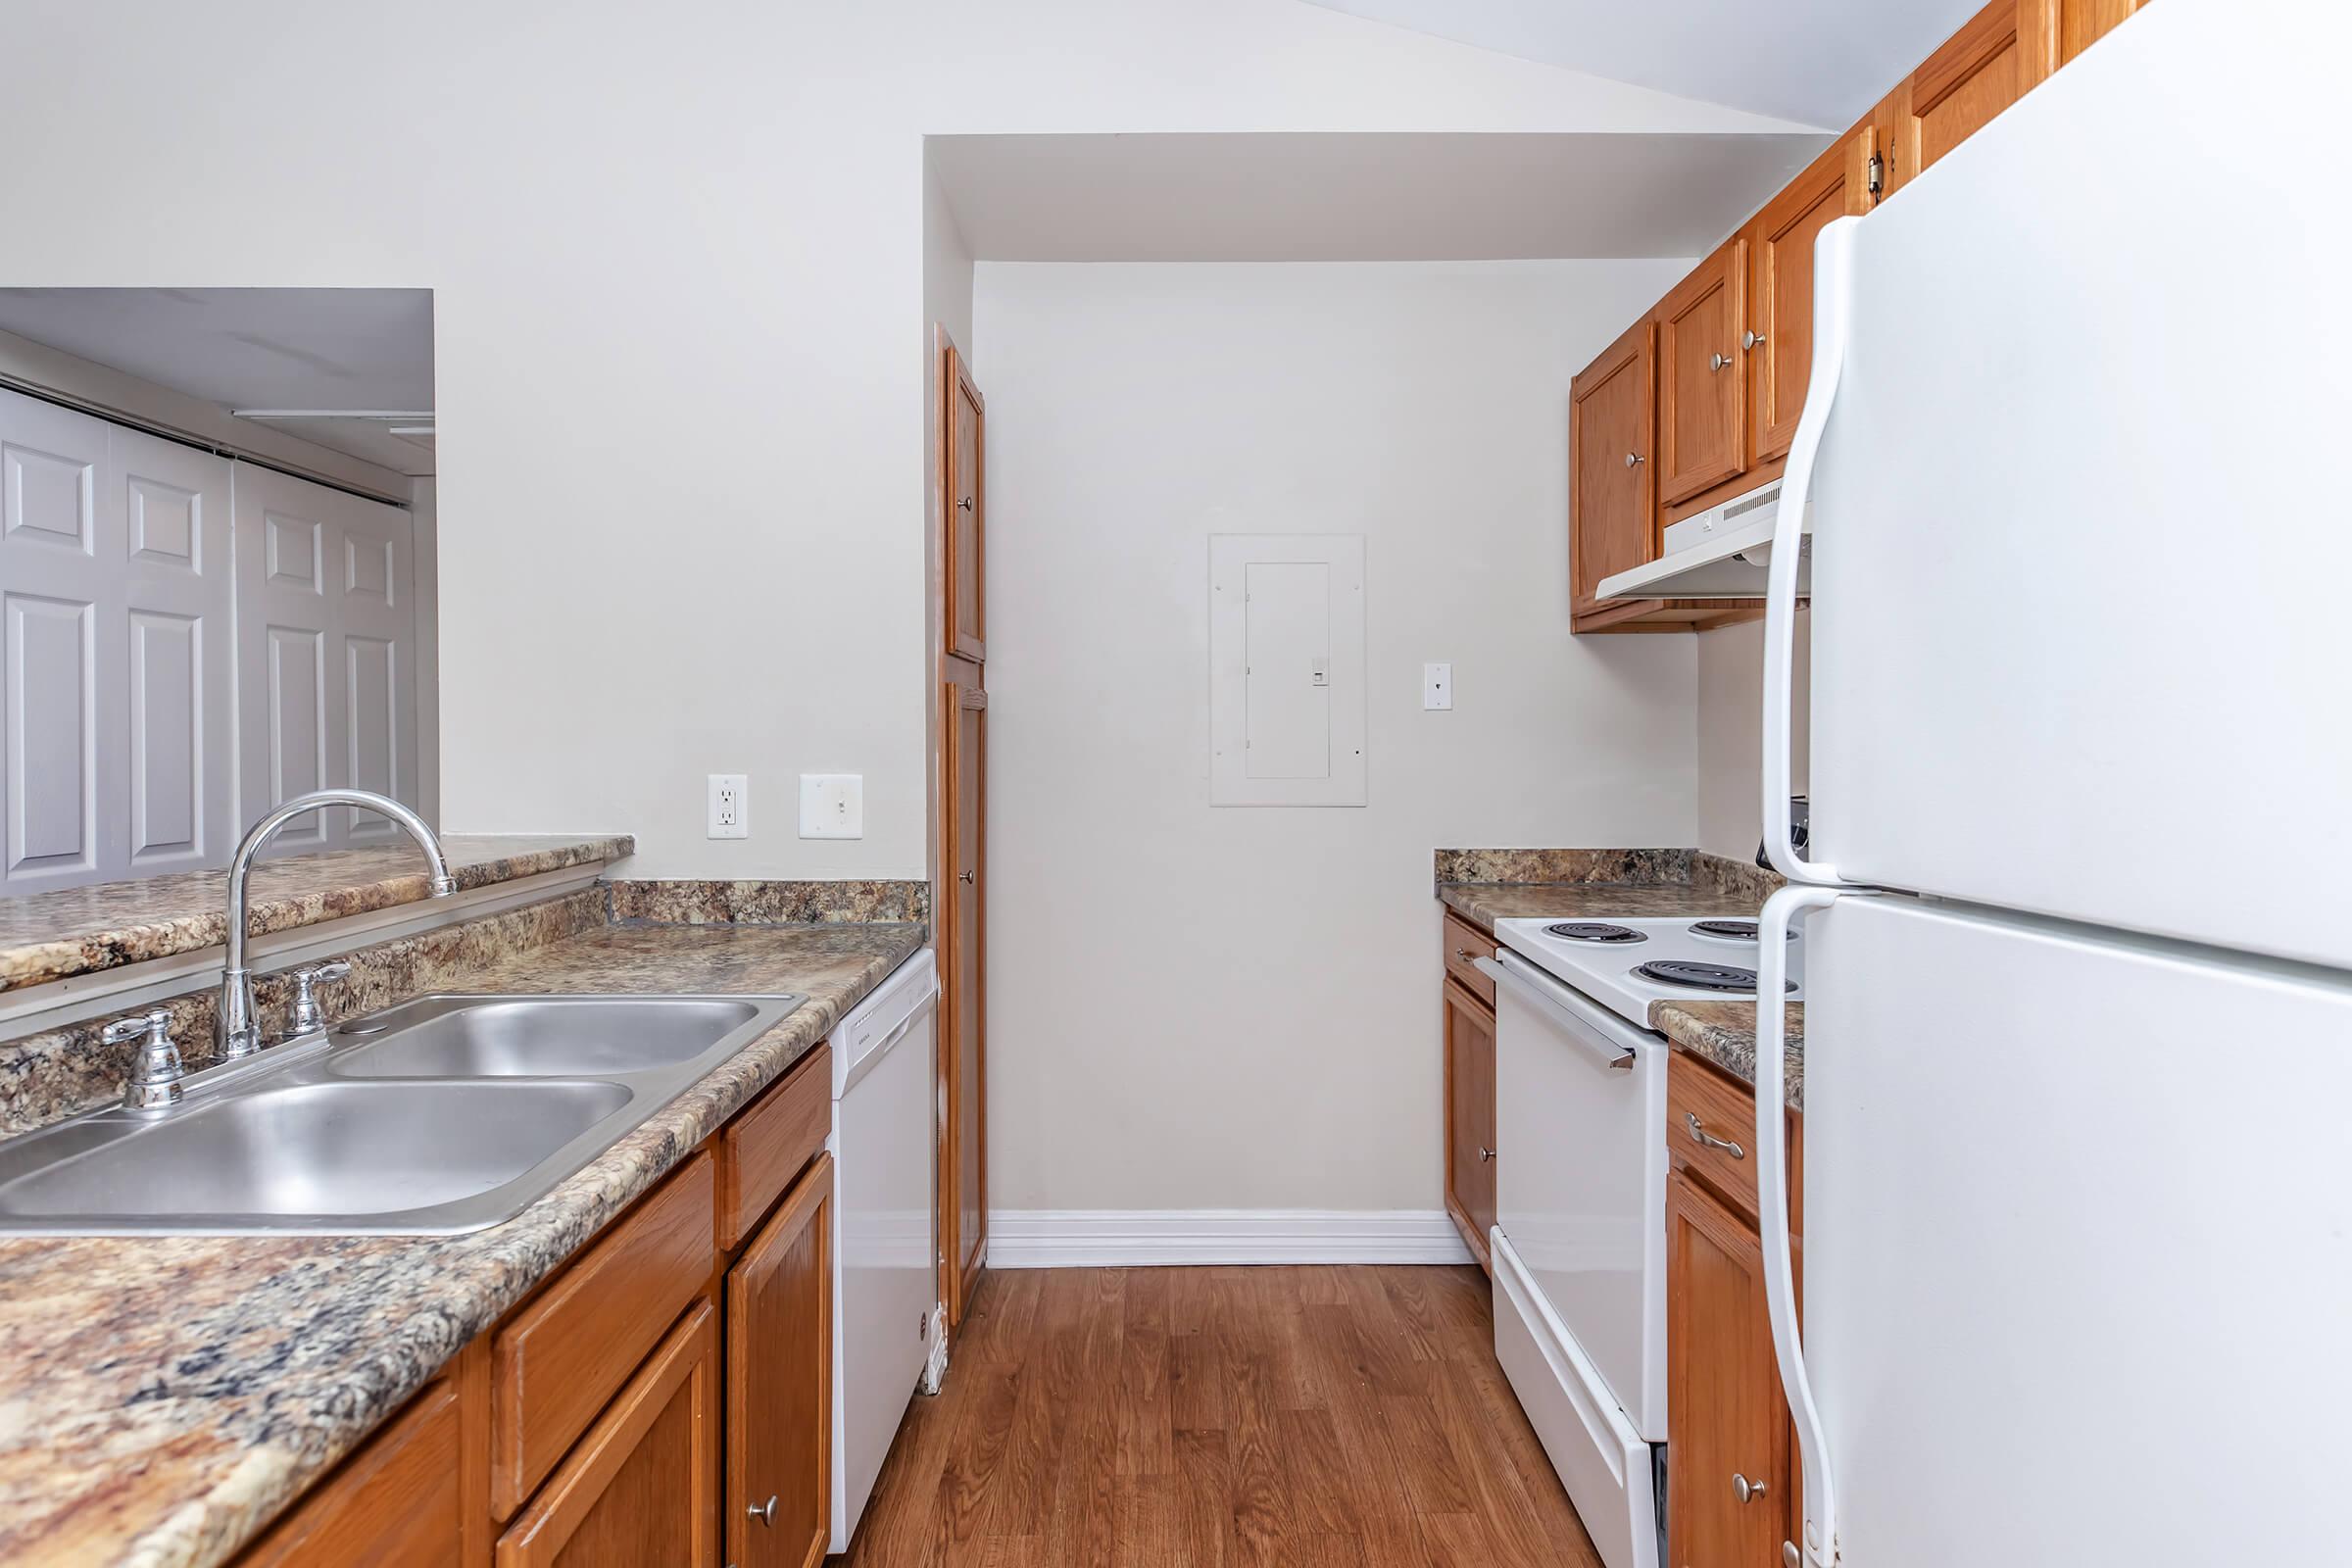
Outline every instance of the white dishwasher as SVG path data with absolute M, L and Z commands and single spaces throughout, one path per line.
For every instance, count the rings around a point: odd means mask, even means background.
M 833 1113 L 831 1147 L 835 1161 L 831 1550 L 846 1551 L 900 1423 L 940 1339 L 936 1258 L 934 1061 L 938 988 L 934 953 L 926 948 L 905 962 L 844 1017 L 833 1033 Z

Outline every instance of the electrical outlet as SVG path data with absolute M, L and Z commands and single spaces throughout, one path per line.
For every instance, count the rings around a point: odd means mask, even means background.
M 748 775 L 714 773 L 708 776 L 708 816 L 707 837 L 710 839 L 743 839 L 749 836 L 748 813 Z
M 862 839 L 862 775 L 852 774 L 801 774 L 800 837 L 807 839 Z
M 1453 687 L 1450 662 L 1428 662 L 1424 664 L 1423 705 L 1426 710 L 1447 710 L 1453 707 Z

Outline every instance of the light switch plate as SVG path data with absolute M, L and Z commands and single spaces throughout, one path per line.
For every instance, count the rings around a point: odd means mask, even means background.
M 1453 686 L 1450 662 L 1424 663 L 1423 705 L 1426 710 L 1447 710 L 1453 707 Z
M 748 774 L 708 774 L 707 838 L 713 839 L 748 839 Z
M 804 839 L 862 839 L 862 776 L 856 774 L 802 774 L 799 835 Z

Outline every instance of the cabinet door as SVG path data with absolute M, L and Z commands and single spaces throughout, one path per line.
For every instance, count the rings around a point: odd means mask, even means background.
M 2057 61 L 2059 0 L 1993 0 L 1923 63 L 1893 93 L 1887 190 L 1906 184 L 2047 76 Z
M 1758 463 L 1781 457 L 1789 449 L 1808 383 L 1812 346 L 1813 262 L 1815 241 L 1822 228 L 1836 217 L 1864 214 L 1869 209 L 1868 167 L 1877 142 L 1876 127 L 1865 125 L 1826 153 L 1772 200 L 1750 223 L 1749 234 L 1748 326 L 1740 341 L 1748 360 L 1751 450 Z
M 1761 1247 L 1755 1230 L 1678 1170 L 1668 1176 L 1668 1385 L 1670 1435 L 1669 1539 L 1673 1568 L 1723 1568 L 1727 1565 L 1777 1563 L 1788 1532 L 1789 1482 L 1789 1419 L 1783 1399 L 1765 1305 Z
M 942 383 L 944 390 L 942 503 L 944 508 L 946 619 L 944 645 L 946 651 L 977 662 L 985 660 L 985 575 L 984 404 L 956 349 L 945 345 Z
M 662 1563 L 710 1568 L 716 1561 L 718 1355 L 716 1311 L 704 1299 L 687 1312 L 498 1542 L 497 1568 L 603 1568 L 607 1565 Z
M 738 1568 L 805 1568 L 822 1559 L 830 1535 L 832 1159 L 820 1154 L 727 1275 L 727 1560 Z
M 1653 424 L 1654 332 L 1650 322 L 1638 323 L 1572 381 L 1570 418 L 1572 612 L 1580 615 L 1602 608 L 1593 594 L 1603 578 L 1653 559 L 1656 527 L 1651 454 Z
M 939 1164 L 941 1250 L 945 1273 L 941 1288 L 951 1329 L 959 1325 L 977 1283 L 985 1246 L 985 1007 L 984 985 L 986 861 L 984 835 L 985 800 L 986 692 L 952 680 L 945 684 L 941 724 L 945 805 L 942 847 L 942 1033 L 943 1123 Z
M 2062 66 L 2073 61 L 2083 49 L 2140 9 L 2147 0 L 2060 0 L 2060 24 L 2058 63 Z
M 1496 1186 L 1494 1024 L 1493 1014 L 1449 980 L 1445 987 L 1445 1034 L 1447 1177 L 1446 1192 L 1448 1207 L 1483 1267 L 1489 1267 L 1489 1235 L 1494 1222 Z
M 1744 238 L 1735 237 L 1693 270 L 1657 308 L 1659 496 L 1664 504 L 1678 502 L 1740 474 L 1746 466 L 1746 365 L 1739 343 L 1745 326 L 1746 248 Z
M 438 1568 L 463 1559 L 459 1392 L 452 1380 L 433 1384 L 238 1561 L 241 1568 Z

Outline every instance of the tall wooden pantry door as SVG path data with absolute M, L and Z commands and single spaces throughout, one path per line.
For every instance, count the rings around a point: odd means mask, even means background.
M 958 352 L 942 328 L 938 333 L 940 397 L 937 510 L 940 567 L 936 620 L 939 647 L 937 914 L 936 939 L 942 989 L 940 1015 L 941 1125 L 937 1166 L 942 1296 L 951 1334 L 960 1325 L 978 1283 L 986 1244 L 985 927 L 985 753 L 986 749 L 984 406 Z

